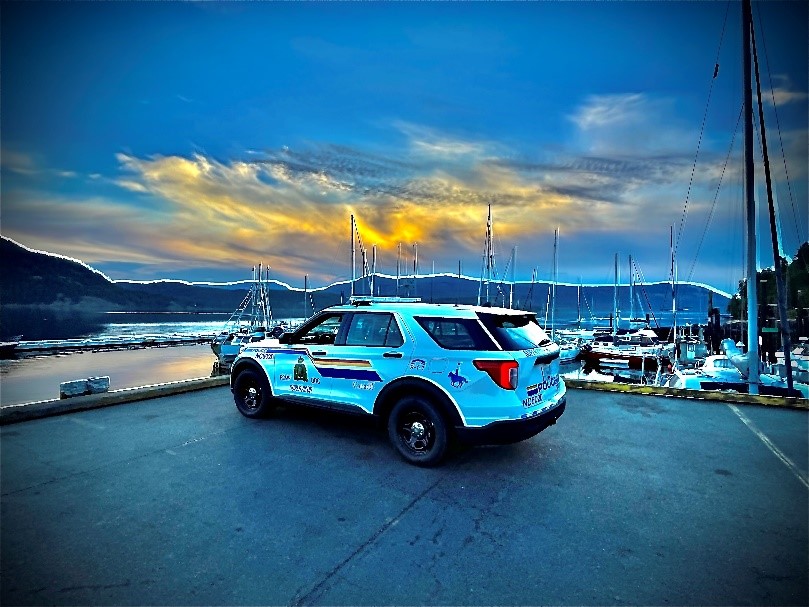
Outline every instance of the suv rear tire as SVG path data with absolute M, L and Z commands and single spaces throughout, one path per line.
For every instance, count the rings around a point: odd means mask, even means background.
M 420 466 L 432 466 L 438 464 L 446 454 L 448 443 L 448 434 L 445 420 L 437 408 L 424 398 L 417 396 L 408 396 L 401 399 L 393 408 L 388 419 L 388 433 L 390 441 L 401 456 L 410 463 Z
M 273 399 L 269 383 L 264 376 L 251 369 L 244 369 L 235 379 L 233 392 L 235 404 L 242 415 L 249 418 L 260 418 L 267 417 L 274 407 Z

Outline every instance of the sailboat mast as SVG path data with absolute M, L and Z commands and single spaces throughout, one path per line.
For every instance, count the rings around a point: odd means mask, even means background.
M 764 164 L 769 216 L 771 231 L 771 237 L 777 289 L 777 305 L 781 330 L 781 340 L 784 353 L 784 360 L 788 390 L 791 392 L 794 386 L 791 365 L 791 340 L 786 305 L 786 292 L 783 273 L 783 263 L 778 244 L 778 236 L 774 205 L 770 167 L 762 102 L 758 60 L 755 37 L 755 29 L 751 27 L 751 36 L 753 57 L 756 77 L 757 97 L 763 160 Z
M 619 274 L 618 265 L 618 254 L 616 253 L 614 257 L 614 302 L 613 311 L 612 334 L 614 337 L 617 333 L 618 315 L 618 272 Z
M 756 255 L 757 251 L 756 234 L 756 212 L 754 194 L 754 155 L 752 99 L 752 67 L 750 41 L 752 26 L 752 12 L 750 0 L 745 0 L 742 4 L 743 9 L 742 24 L 744 120 L 745 182 L 746 214 L 747 256 L 746 272 L 747 276 L 747 307 L 748 327 L 747 346 L 749 394 L 758 394 L 759 378 L 759 359 L 757 300 L 757 278 Z
M 371 268 L 370 287 L 371 295 L 374 296 L 375 294 L 375 276 L 376 272 L 377 250 L 377 246 L 375 243 L 372 248 L 372 263 Z
M 303 304 L 304 318 L 308 318 L 307 304 L 308 286 L 308 275 L 304 274 L 304 291 Z
M 672 287 L 672 308 L 673 342 L 674 346 L 673 357 L 673 364 L 675 368 L 679 362 L 678 351 L 678 335 L 677 312 L 676 296 L 677 292 L 678 270 L 674 245 L 673 242 L 673 225 L 672 227 L 672 235 L 671 239 L 672 245 L 672 265 L 671 269 Z
M 555 339 L 555 317 L 556 295 L 556 289 L 558 277 L 558 236 L 559 231 L 556 227 L 554 234 L 553 270 L 552 299 L 551 322 L 551 339 Z
M 267 324 L 266 309 L 265 304 L 264 287 L 262 277 L 262 264 L 260 261 L 258 268 L 258 288 L 257 292 L 260 317 L 260 322 L 255 323 L 266 328 Z
M 418 265 L 418 243 L 414 243 L 413 248 L 413 284 L 413 294 L 415 298 L 417 291 Z
M 486 301 L 490 302 L 489 284 L 492 278 L 493 247 L 492 246 L 492 226 L 491 203 L 488 206 L 487 230 L 486 237 Z
M 630 321 L 635 318 L 634 309 L 634 276 L 632 259 L 632 255 L 630 253 L 629 258 L 629 289 L 630 311 L 629 315 Z
M 482 290 L 484 278 L 485 264 L 485 259 L 486 255 L 484 250 L 482 257 L 481 271 L 477 301 L 477 305 L 480 306 L 481 304 Z
M 251 299 L 250 321 L 251 327 L 255 324 L 255 320 L 257 317 L 257 307 L 258 285 L 256 270 L 255 264 L 252 268 L 253 288 L 252 286 L 253 295 Z
M 515 286 L 516 278 L 516 252 L 517 248 L 515 245 L 512 250 L 512 256 L 511 260 L 512 274 L 511 285 L 509 297 L 509 308 L 513 308 L 513 295 Z
M 352 213 L 351 218 L 351 288 L 350 292 L 352 297 L 354 294 L 354 286 L 356 275 L 356 257 L 355 234 L 355 219 Z

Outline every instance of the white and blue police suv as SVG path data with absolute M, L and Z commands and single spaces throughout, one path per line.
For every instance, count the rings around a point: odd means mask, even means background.
M 398 452 L 410 463 L 426 466 L 435 465 L 443 458 L 452 440 L 468 444 L 505 444 L 530 438 L 556 422 L 565 410 L 565 385 L 559 374 L 559 347 L 549 339 L 531 312 L 500 308 L 402 301 L 395 298 L 354 298 L 350 304 L 326 308 L 292 332 L 246 346 L 233 363 L 230 383 L 238 411 L 250 418 L 267 416 L 278 403 L 296 403 L 376 416 L 386 424 L 390 440 Z

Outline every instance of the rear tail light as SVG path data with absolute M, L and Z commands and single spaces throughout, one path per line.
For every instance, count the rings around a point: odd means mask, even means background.
M 508 390 L 516 390 L 518 383 L 518 363 L 513 360 L 474 360 L 473 363 L 476 369 L 486 372 L 499 387 Z

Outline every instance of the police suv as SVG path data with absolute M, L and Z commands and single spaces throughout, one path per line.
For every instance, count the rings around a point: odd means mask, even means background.
M 554 423 L 564 413 L 566 388 L 559 374 L 559 347 L 549 339 L 531 312 L 500 308 L 444 304 L 430 304 L 399 298 L 356 298 L 350 304 L 326 308 L 292 332 L 245 346 L 232 365 L 230 383 L 237 409 L 248 418 L 265 417 L 279 402 L 311 405 L 375 416 L 386 424 L 391 442 L 404 459 L 416 465 L 435 465 L 444 457 L 449 443 L 456 440 L 467 444 L 505 444 L 530 438 Z

